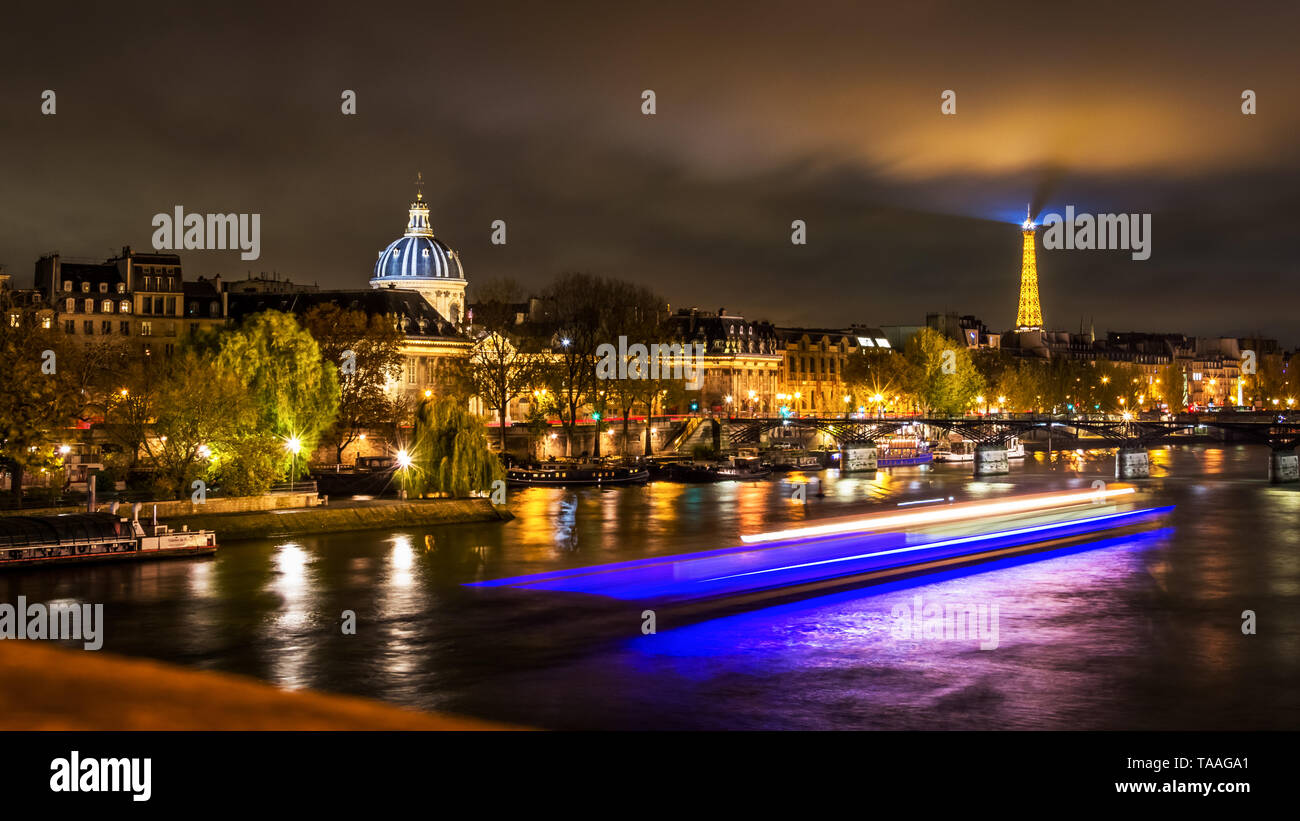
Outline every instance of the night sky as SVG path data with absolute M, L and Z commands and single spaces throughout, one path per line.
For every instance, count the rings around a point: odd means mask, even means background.
M 921 324 L 927 311 L 973 312 L 998 332 L 1014 324 L 1020 260 L 1019 222 L 1030 199 L 1047 211 L 1151 212 L 1152 258 L 1134 262 L 1127 252 L 1039 251 L 1044 317 L 1051 328 L 1172 331 L 1206 335 L 1266 334 L 1300 345 L 1300 280 L 1295 245 L 1300 204 L 1300 50 L 1294 45 L 1300 11 L 1295 3 L 898 3 L 520 4 L 481 2 L 327 5 L 164 4 L 132 11 L 113 4 L 28 3 L 5 9 L 0 38 L 0 260 L 24 287 L 40 254 L 104 258 L 125 244 L 148 250 L 152 216 L 181 204 L 188 211 L 261 213 L 262 257 L 245 263 L 235 251 L 182 251 L 186 276 L 270 271 L 330 288 L 365 288 L 378 251 L 403 232 L 416 173 L 423 172 L 436 235 L 461 252 L 471 286 L 505 276 L 537 291 L 559 272 L 579 270 L 644 282 L 676 306 L 727 310 L 788 325 Z M 808 222 L 808 245 L 789 242 L 794 218 Z M 508 245 L 490 244 L 490 223 L 507 221 Z M 940 115 L 942 90 L 957 91 L 957 115 Z M 344 88 L 358 93 L 357 116 L 339 112 Z M 1258 93 L 1258 115 L 1241 114 L 1242 90 Z M 41 116 L 42 90 L 57 92 L 57 115 Z M 656 91 L 658 114 L 641 115 L 642 90 Z

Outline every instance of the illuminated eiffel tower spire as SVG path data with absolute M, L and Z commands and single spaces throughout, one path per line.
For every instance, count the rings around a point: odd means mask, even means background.
M 1027 205 L 1027 217 L 1022 226 L 1023 247 L 1022 256 L 1022 267 L 1018 309 L 1016 323 L 1018 331 L 1041 330 L 1043 326 L 1042 312 L 1040 306 L 1038 281 L 1036 267 L 1035 238 L 1036 226 L 1032 220 Z

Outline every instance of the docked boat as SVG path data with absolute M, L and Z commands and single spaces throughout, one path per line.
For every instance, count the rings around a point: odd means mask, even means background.
M 509 485 L 530 486 L 574 486 L 593 485 L 600 486 L 645 483 L 649 478 L 649 470 L 645 467 L 635 467 L 593 464 L 548 464 L 543 466 L 510 468 L 506 472 L 506 480 Z
M 803 455 L 780 455 L 774 456 L 770 471 L 780 473 L 799 471 L 819 471 L 825 466 L 818 456 L 805 454 Z
M 958 440 L 940 444 L 933 450 L 933 458 L 936 463 L 974 462 L 976 444 L 973 440 L 960 439 Z
M 769 466 L 763 465 L 757 457 L 734 457 L 726 463 L 673 463 L 665 466 L 664 477 L 669 481 L 689 483 L 712 483 L 730 481 L 758 481 L 769 477 L 773 472 Z
M 930 464 L 936 455 L 930 451 L 925 441 L 916 436 L 896 436 L 877 442 L 877 467 L 884 468 Z
M 138 517 L 140 505 L 136 504 L 131 520 L 120 517 L 115 513 L 99 512 L 45 516 L 0 516 L 0 568 L 5 568 L 76 562 L 184 557 L 213 554 L 217 549 L 216 533 L 204 530 L 191 531 L 185 526 L 179 532 L 162 524 L 142 525 Z
M 975 457 L 976 442 L 965 439 L 961 439 L 940 445 L 932 452 L 935 462 L 973 462 Z M 1007 441 L 1007 459 L 1025 458 L 1025 449 L 1023 444 L 1017 437 L 1013 437 Z

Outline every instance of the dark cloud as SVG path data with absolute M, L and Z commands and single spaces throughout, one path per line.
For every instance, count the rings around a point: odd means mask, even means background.
M 41 252 L 102 257 L 122 244 L 149 245 L 151 215 L 180 203 L 189 210 L 262 213 L 262 259 L 248 263 L 227 252 L 186 252 L 187 272 L 275 271 L 330 287 L 363 287 L 377 252 L 403 229 L 415 172 L 424 172 L 435 231 L 462 253 L 471 282 L 508 276 L 537 289 L 562 270 L 584 270 L 642 281 L 679 306 L 723 307 L 783 323 L 919 323 L 928 310 L 973 312 L 998 329 L 1014 320 L 1023 209 L 1153 213 L 1153 255 L 1141 263 L 1122 253 L 1041 252 L 1045 317 L 1055 327 L 1136 328 L 1210 334 L 1264 332 L 1300 343 L 1293 236 L 1300 166 L 1291 138 L 1300 125 L 1294 6 L 1090 3 L 1085 7 L 925 3 L 831 4 L 519 4 L 218 6 L 180 14 L 175 8 L 34 7 L 8 11 L 0 43 L 7 67 L 0 77 L 0 259 L 22 281 Z M 39 116 L 39 94 L 46 87 L 58 91 L 58 115 Z M 1259 93 L 1259 115 L 1241 116 L 1239 95 L 1247 87 Z M 659 95 L 656 117 L 640 115 L 640 94 L 649 87 Z M 957 90 L 958 116 L 939 115 L 939 94 Z M 494 219 L 509 223 L 508 246 L 488 243 Z M 357 90 L 358 116 L 341 116 L 339 94 Z M 808 246 L 790 245 L 793 219 L 808 222 Z

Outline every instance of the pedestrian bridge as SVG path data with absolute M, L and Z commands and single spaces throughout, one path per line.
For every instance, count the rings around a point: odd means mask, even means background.
M 732 448 L 759 446 L 775 430 L 817 431 L 834 441 L 842 449 L 842 465 L 853 465 L 862 470 L 875 470 L 874 447 L 879 440 L 896 434 L 903 428 L 918 426 L 957 435 L 977 443 L 974 464 L 975 475 L 1008 473 L 1006 451 L 1008 440 L 1042 429 L 1050 441 L 1054 433 L 1073 438 L 1084 437 L 1102 447 L 1117 448 L 1117 477 L 1127 479 L 1149 476 L 1148 448 L 1200 430 L 1216 430 L 1237 441 L 1268 445 L 1270 450 L 1268 477 L 1274 482 L 1300 482 L 1300 461 L 1295 450 L 1300 443 L 1300 414 L 1234 412 L 1185 414 L 1162 418 L 1145 418 L 1131 414 L 1055 415 L 1032 414 L 959 416 L 893 415 L 878 417 L 764 417 L 730 418 L 725 423 Z

